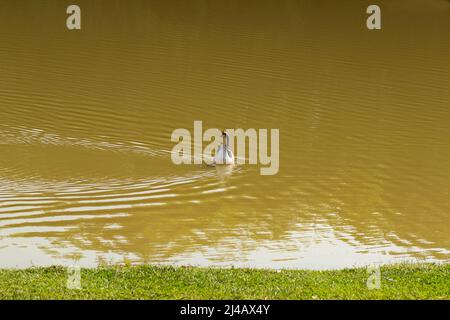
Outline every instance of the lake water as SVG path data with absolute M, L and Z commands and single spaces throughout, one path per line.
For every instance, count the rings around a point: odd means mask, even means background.
M 92 266 L 102 263 L 132 262 L 183 265 L 326 269 L 409 260 L 450 262 L 450 2 L 442 0 L 377 1 L 382 10 L 382 30 L 369 31 L 366 27 L 368 1 L 97 1 L 78 1 L 82 15 L 82 31 L 66 30 L 66 1 L 0 1 L 0 267 L 22 267 L 54 264 Z M 193 130 L 194 120 L 203 120 L 203 128 L 280 128 L 280 167 L 277 175 L 260 176 L 259 165 L 239 165 L 225 178 L 208 165 L 173 165 L 171 133 L 178 128 Z

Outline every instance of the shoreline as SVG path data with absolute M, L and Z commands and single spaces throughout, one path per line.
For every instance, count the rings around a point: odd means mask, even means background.
M 0 299 L 156 299 L 191 299 L 195 300 L 218 299 L 301 299 L 446 299 L 450 299 L 450 264 L 421 263 L 419 264 L 405 264 L 383 265 L 378 270 L 365 268 L 352 268 L 326 271 L 283 269 L 279 270 L 238 268 L 212 268 L 141 265 L 132 266 L 128 265 L 102 266 L 95 268 L 80 268 L 77 276 L 76 270 L 60 266 L 44 267 L 35 267 L 24 269 L 0 269 Z M 376 284 L 377 278 L 379 286 L 369 289 L 370 283 Z

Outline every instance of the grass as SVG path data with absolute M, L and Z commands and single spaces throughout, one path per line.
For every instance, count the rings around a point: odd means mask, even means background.
M 138 266 L 111 266 L 92 269 L 81 269 L 81 289 L 68 289 L 66 285 L 67 279 L 67 269 L 63 267 L 40 267 L 25 269 L 0 269 L 0 299 L 450 299 L 450 265 L 424 264 L 401 264 L 381 267 L 381 288 L 368 290 L 366 282 L 370 274 L 365 268 L 360 268 L 328 271 L 283 270 L 279 271 L 252 269 L 227 269 L 184 267 Z

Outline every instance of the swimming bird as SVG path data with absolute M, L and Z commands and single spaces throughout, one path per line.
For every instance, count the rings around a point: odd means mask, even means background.
M 220 164 L 229 165 L 234 164 L 234 155 L 232 151 L 230 150 L 229 145 L 229 134 L 225 131 L 223 131 L 222 134 L 223 140 L 224 138 L 224 143 L 220 145 L 219 146 L 215 155 L 215 164 Z

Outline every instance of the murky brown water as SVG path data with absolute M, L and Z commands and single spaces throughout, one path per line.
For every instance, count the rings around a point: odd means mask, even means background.
M 416 259 L 448 262 L 450 255 L 450 2 L 442 0 L 378 1 L 382 9 L 382 31 L 368 31 L 365 25 L 367 1 L 77 1 L 82 11 L 82 31 L 68 31 L 65 26 L 67 2 L 61 1 L 0 1 L 0 267 L 59 264 L 94 265 L 100 262 L 133 262 L 270 267 L 333 268 Z M 178 127 L 192 129 L 194 120 L 202 120 L 205 128 L 280 128 L 280 172 L 274 176 L 260 176 L 258 165 L 237 166 L 227 179 L 221 179 L 215 169 L 206 165 L 176 166 L 170 160 L 171 132 Z

